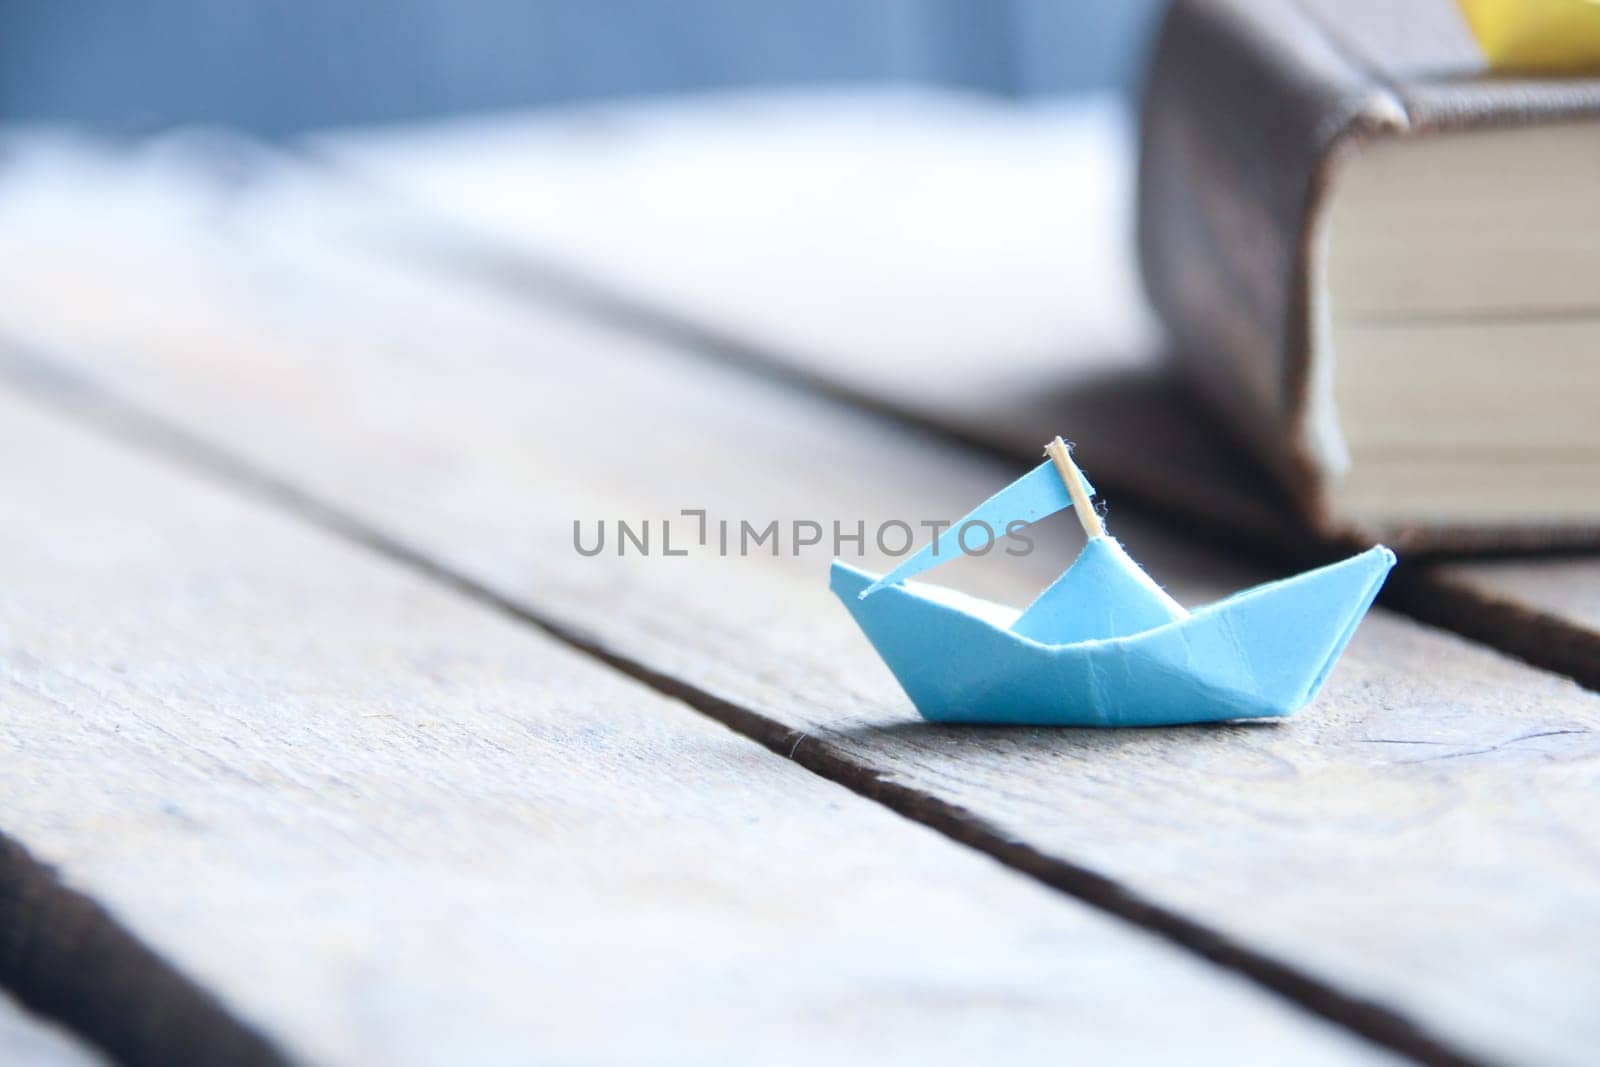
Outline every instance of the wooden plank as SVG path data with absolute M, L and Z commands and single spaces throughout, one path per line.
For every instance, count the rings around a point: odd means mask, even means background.
M 1591 689 L 1600 689 L 1600 560 L 1592 555 L 1553 555 L 1539 557 L 1474 560 L 1439 563 L 1404 572 L 1389 601 L 1417 618 L 1486 643 L 1545 668 L 1566 674 Z
M 6 824 L 131 928 L 260 1026 L 294 1058 L 327 1063 L 736 1062 L 880 1062 L 888 1056 L 967 1064 L 1004 1048 L 1007 1061 L 1163 1061 L 1176 1049 L 1205 1062 L 1354 1062 L 1387 1058 L 1237 978 L 1119 924 L 849 793 L 509 617 L 349 543 L 0 391 L 0 449 L 31 462 L 0 465 L 6 520 L 0 523 L 0 700 L 8 793 Z
M 1436 1037 L 1518 1061 L 1583 1062 L 1595 1039 L 1600 889 L 1593 786 L 1600 771 L 1600 697 L 1382 610 L 1369 618 L 1317 706 L 1281 725 L 1125 732 L 937 729 L 920 723 L 824 587 L 827 548 L 743 558 L 577 557 L 572 521 L 678 517 L 681 508 L 706 508 L 713 520 L 919 521 L 957 515 L 1016 468 L 626 334 L 297 236 L 296 217 L 264 190 L 228 211 L 206 204 L 193 228 L 153 208 L 137 174 L 114 171 L 98 200 L 74 200 L 72 217 L 51 223 L 43 200 L 4 218 L 16 257 L 0 262 L 0 279 L 16 297 L 0 329 L 32 345 L 31 371 L 13 354 L 10 373 L 112 425 L 142 410 L 129 432 L 161 444 L 164 423 L 185 428 L 174 447 L 261 481 L 260 488 L 337 525 L 369 531 L 530 613 L 780 750 L 1047 880 L 1135 918 L 1195 917 L 1228 961 L 1266 979 L 1263 961 L 1289 962 L 1270 977 L 1311 1004 L 1390 1040 L 1412 1019 Z M 1262 575 L 1184 544 L 1114 505 L 1111 528 L 1184 600 L 1211 597 Z M 950 579 L 986 594 L 1019 601 L 1056 571 L 1074 547 L 1065 537 L 1011 567 L 959 564 Z M 1358 1019 L 1345 990 L 1382 1002 Z
M 1039 441 L 1065 429 L 1099 458 L 1099 481 L 1217 537 L 1297 562 L 1343 550 L 1307 536 L 1269 483 L 1166 374 L 1137 280 L 1131 245 L 1133 158 L 1123 118 L 1110 103 L 1027 112 L 938 98 L 632 105 L 531 119 L 460 121 L 417 130 L 339 135 L 317 146 L 459 229 L 434 232 L 421 251 L 518 291 L 559 296 L 661 336 L 684 339 L 1013 455 L 1032 455 Z M 1600 563 L 1591 558 L 1408 567 L 1390 587 L 1390 604 L 1600 689 Z
M 1499 599 L 1507 610 L 1539 610 L 1555 618 L 1569 621 L 1589 631 L 1600 632 L 1600 582 L 1596 581 L 1596 564 L 1594 558 L 1580 557 L 1558 557 L 1533 561 L 1513 558 L 1438 565 L 1435 570 L 1442 581 L 1465 588 L 1472 595 L 1483 600 Z

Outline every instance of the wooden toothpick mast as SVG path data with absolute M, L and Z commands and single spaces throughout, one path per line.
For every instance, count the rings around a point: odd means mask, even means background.
M 1083 488 L 1083 478 L 1071 456 L 1070 450 L 1061 437 L 1057 437 L 1046 445 L 1044 451 L 1053 461 L 1071 497 L 1074 510 L 1090 540 L 1106 536 L 1105 530 L 1099 514 L 1094 510 L 1088 497 Z

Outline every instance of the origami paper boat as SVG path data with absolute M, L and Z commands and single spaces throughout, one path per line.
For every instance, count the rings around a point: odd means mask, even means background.
M 1310 701 L 1324 682 L 1396 560 L 1382 545 L 1335 564 L 1249 589 L 1190 613 L 1166 595 L 1095 521 L 1087 547 L 1071 567 L 1024 612 L 934 585 L 904 582 L 904 578 L 958 552 L 938 540 L 882 578 L 835 559 L 830 583 L 923 717 L 938 722 L 1089 726 L 1149 726 L 1290 715 Z M 946 531 L 950 535 L 967 523 L 1021 516 L 1029 521 L 1077 503 L 1082 519 L 1092 489 L 1069 462 L 1058 478 L 1047 461 Z

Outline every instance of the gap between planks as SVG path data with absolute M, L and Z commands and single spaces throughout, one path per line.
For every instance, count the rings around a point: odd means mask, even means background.
M 1036 881 L 1157 936 L 1377 1045 L 1424 1064 L 1457 1067 L 1486 1063 L 1384 1004 L 1359 996 L 1158 903 L 1097 872 L 1021 842 L 965 808 L 897 781 L 831 745 L 611 648 L 598 636 L 528 607 L 234 453 L 136 405 L 46 357 L 0 337 L 0 377 L 22 393 L 128 445 L 234 487 L 320 529 L 438 583 L 487 608 L 536 629 L 665 696 L 681 702 L 779 756 Z M 214 1024 L 232 1021 L 223 1014 Z M 276 1054 L 265 1045 L 262 1056 Z
M 388 243 L 422 264 L 458 276 L 475 277 L 515 298 L 545 301 L 719 365 L 852 406 L 938 441 L 955 442 L 1004 461 L 1036 457 L 1009 437 L 958 424 L 809 367 L 805 359 L 745 339 L 624 292 L 577 270 L 520 250 L 500 249 L 439 226 L 437 232 L 404 236 Z M 1600 691 L 1600 633 L 1574 620 L 1499 597 L 1440 571 L 1436 561 L 1407 562 L 1403 557 L 1379 594 L 1378 602 L 1420 622 L 1437 626 L 1501 651 L 1535 667 L 1568 677 L 1587 688 Z M 1152 516 L 1182 522 L 1187 536 L 1248 562 L 1305 567 L 1328 564 L 1370 546 L 1365 540 L 1319 537 L 1275 509 L 1242 495 L 1218 501 L 1216 485 L 1163 479 L 1147 470 L 1132 478 L 1112 462 L 1096 466 L 1104 488 L 1117 493 L 1122 506 L 1132 505 Z M 421 212 L 426 208 L 409 201 L 407 206 Z
M 275 1067 L 288 1061 L 262 1034 L 234 1017 L 217 999 L 178 971 L 117 922 L 99 903 L 63 884 L 53 869 L 35 859 L 23 846 L 0 833 L 0 984 L 23 1008 L 58 1024 L 130 1067 L 147 1067 L 188 1062 L 227 1064 L 243 1067 Z
M 1003 1034 L 1019 1060 L 1056 1062 L 1066 1046 L 1097 1060 L 1148 1059 L 1184 1047 L 1223 1067 L 1269 1047 L 1290 1059 L 1342 1064 L 1393 1057 L 1256 987 L 869 803 L 528 626 L 258 498 L 0 387 L 0 433 L 13 455 L 38 450 L 38 462 L 6 471 L 5 496 L 28 521 L 3 525 L 8 653 L 0 667 L 16 755 L 7 769 L 35 783 L 13 813 L 16 831 L 63 864 L 63 878 L 126 918 L 128 926 L 298 1057 L 315 1062 L 520 1062 L 538 1048 L 554 1059 L 653 1060 L 734 1061 L 758 1046 L 778 1062 L 863 1061 L 914 1048 L 936 1062 L 967 1063 Z M 1142 1007 L 1149 1000 L 1170 1004 L 1154 1021 Z M 661 975 L 685 979 L 663 994 Z
M 646 287 L 610 276 L 557 242 L 553 250 L 532 244 L 511 217 L 506 219 L 511 238 L 482 223 L 498 219 L 492 196 L 460 219 L 441 203 L 428 181 L 407 183 L 405 135 L 378 137 L 376 147 L 338 135 L 294 147 L 295 163 L 353 185 L 379 206 L 380 226 L 362 235 L 367 242 L 449 272 L 474 277 L 519 297 L 553 301 L 639 335 L 660 340 L 713 361 L 855 405 L 903 425 L 1010 459 L 1031 455 L 1038 441 L 1074 423 L 1011 427 L 962 420 L 836 371 L 837 360 L 820 360 L 765 337 L 720 325 L 702 308 L 684 314 Z M 1198 540 L 1256 560 L 1303 566 L 1325 563 L 1368 546 L 1368 541 L 1319 537 L 1290 515 L 1264 480 L 1220 469 L 1205 456 L 1189 471 L 1170 454 L 1141 461 L 1101 455 L 1117 449 L 1099 448 L 1094 470 L 1105 487 L 1156 515 L 1179 520 Z M 1600 630 L 1586 621 L 1511 599 L 1464 568 L 1403 560 L 1382 591 L 1380 602 L 1419 621 L 1447 629 L 1600 691 Z M 527 139 L 539 160 L 540 128 L 534 123 Z M 491 133 L 479 147 L 493 149 L 497 142 Z M 441 155 L 449 155 L 452 142 L 446 137 Z M 1122 206 L 1095 202 L 1104 211 Z

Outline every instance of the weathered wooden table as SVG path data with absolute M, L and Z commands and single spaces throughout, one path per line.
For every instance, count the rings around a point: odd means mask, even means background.
M 284 150 L 193 132 L 115 144 L 37 132 L 8 139 L 0 180 L 0 729 L 4 729 L 0 978 L 31 1014 L 7 1008 L 0 1055 L 20 1062 L 81 1063 L 93 1044 L 128 1062 L 1369 1062 L 1595 1063 L 1600 1035 L 1600 697 L 1600 573 L 1593 557 L 1405 563 L 1315 705 L 1286 723 L 1119 732 L 937 728 L 921 723 L 825 586 L 831 540 L 778 554 L 661 553 L 661 522 L 845 523 L 949 518 L 1006 482 L 1053 432 L 1075 436 L 1120 537 L 1181 600 L 1200 601 L 1332 551 L 1303 537 L 1162 373 L 1125 250 L 1127 151 L 1109 108 L 1017 115 L 958 100 L 841 97 L 700 102 L 335 137 Z M 1022 602 L 1075 552 L 1068 520 L 1028 559 L 960 561 L 949 578 L 983 594 Z M 650 520 L 653 551 L 579 555 L 572 531 Z

